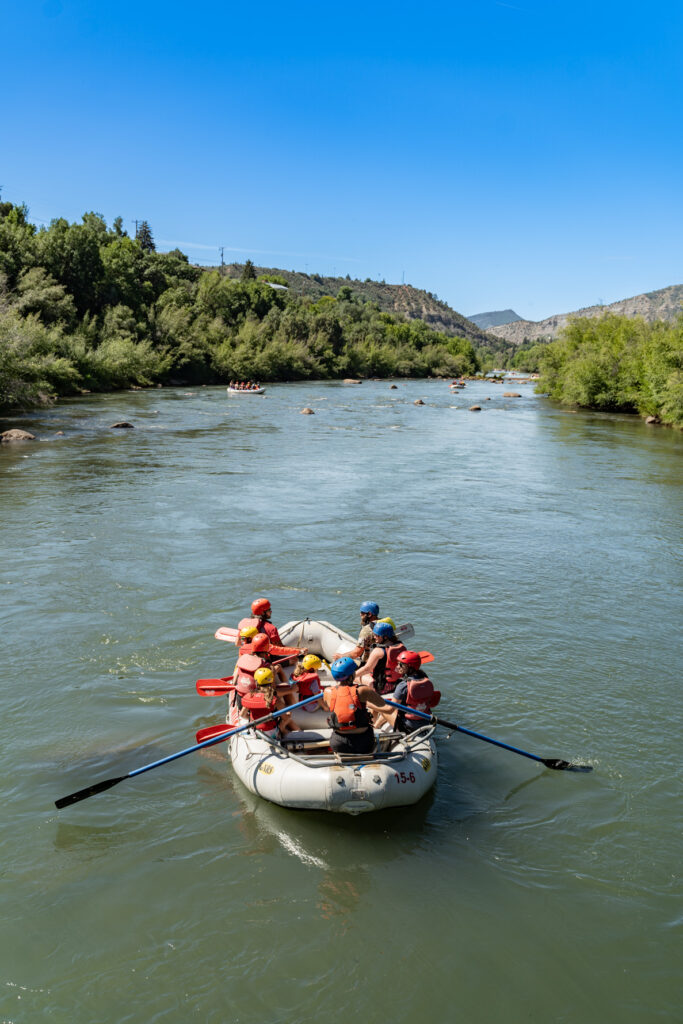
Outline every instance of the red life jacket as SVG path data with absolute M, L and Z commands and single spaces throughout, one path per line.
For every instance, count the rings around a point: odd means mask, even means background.
M 297 676 L 292 676 L 291 681 L 297 684 L 299 693 L 300 700 L 313 696 L 322 692 L 319 677 L 316 671 L 307 671 Z
M 365 704 L 359 699 L 357 686 L 339 685 L 331 690 L 329 699 L 331 714 L 329 718 L 331 728 L 339 734 L 354 729 L 361 729 L 370 725 L 371 719 Z
M 390 646 L 384 647 L 378 645 L 384 654 L 373 670 L 373 677 L 376 689 L 378 693 L 388 692 L 394 688 L 400 677 L 397 671 L 398 657 L 406 648 L 404 644 L 398 642 Z
M 407 649 L 400 641 L 386 648 L 387 653 L 385 675 L 387 683 L 395 684 L 400 678 L 397 670 L 398 656 Z
M 267 662 L 256 655 L 249 653 L 244 653 L 242 649 L 238 659 L 234 674 L 237 693 L 241 697 L 257 689 L 254 678 L 254 674 L 259 668 L 267 666 Z
M 255 721 L 275 711 L 277 702 L 277 696 L 273 697 L 272 701 L 267 702 L 263 693 L 259 692 L 245 694 L 242 698 L 242 704 L 249 712 L 251 721 Z M 256 730 L 267 732 L 274 731 L 277 727 L 277 722 L 273 720 L 255 726 Z
M 434 689 L 433 684 L 423 672 L 420 676 L 412 676 L 407 678 L 408 690 L 405 705 L 423 713 L 429 713 L 431 709 L 437 706 L 441 698 L 441 692 Z M 413 722 L 426 721 L 418 716 L 406 712 L 405 717 Z

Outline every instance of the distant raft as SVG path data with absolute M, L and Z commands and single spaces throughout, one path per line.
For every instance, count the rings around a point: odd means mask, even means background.
M 299 709 L 293 715 L 299 731 L 288 734 L 284 741 L 273 738 L 273 734 L 255 730 L 246 731 L 229 740 L 229 753 L 235 771 L 241 781 L 253 794 L 284 807 L 337 812 L 355 816 L 372 811 L 414 804 L 424 796 L 435 783 L 437 771 L 437 753 L 434 735 L 436 726 L 432 722 L 409 734 L 377 729 L 375 751 L 361 756 L 330 753 L 328 713 L 322 705 L 313 710 Z M 352 637 L 325 621 L 306 620 L 287 624 L 279 630 L 283 643 L 307 649 L 328 661 L 339 651 L 350 650 L 356 645 Z M 233 691 L 229 697 L 227 722 L 230 727 L 242 724 Z M 323 689 L 334 683 L 329 670 L 325 664 L 318 672 Z
M 240 396 L 247 395 L 253 395 L 264 394 L 266 389 L 262 387 L 245 389 L 228 387 L 226 390 L 228 395 L 236 395 Z

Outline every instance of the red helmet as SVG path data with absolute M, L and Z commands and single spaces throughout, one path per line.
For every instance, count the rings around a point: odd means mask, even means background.
M 251 642 L 251 648 L 253 652 L 266 652 L 270 651 L 271 644 L 268 636 L 264 633 L 258 633 Z
M 416 652 L 408 650 L 405 650 L 398 655 L 397 660 L 400 663 L 404 665 L 408 668 L 419 669 L 422 663 L 420 655 Z
M 271 610 L 271 605 L 270 600 L 263 598 L 254 601 L 251 606 L 251 610 L 252 614 L 259 616 Z

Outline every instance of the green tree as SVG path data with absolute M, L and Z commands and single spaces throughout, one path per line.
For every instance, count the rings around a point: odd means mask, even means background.
M 153 237 L 150 225 L 145 219 L 138 224 L 136 235 L 136 239 L 143 251 L 150 253 L 156 251 L 156 246 Z
M 247 259 L 243 267 L 241 275 L 241 281 L 245 282 L 247 281 L 256 280 L 256 274 L 253 262 L 249 259 Z

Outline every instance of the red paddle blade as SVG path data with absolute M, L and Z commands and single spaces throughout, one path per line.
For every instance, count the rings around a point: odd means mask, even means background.
M 435 659 L 433 654 L 427 651 L 420 651 L 416 653 L 418 653 L 421 659 L 422 664 L 433 662 Z
M 196 683 L 196 688 L 199 695 L 208 696 L 225 695 L 234 690 L 235 686 L 231 682 L 233 676 L 217 679 L 199 679 Z
M 216 639 L 222 640 L 236 644 L 239 637 L 239 630 L 232 627 L 219 627 L 219 628 L 214 635 Z
M 228 733 L 235 727 L 231 726 L 226 723 L 220 725 L 201 729 L 196 732 L 196 742 L 200 743 L 204 741 L 218 736 L 222 733 Z

